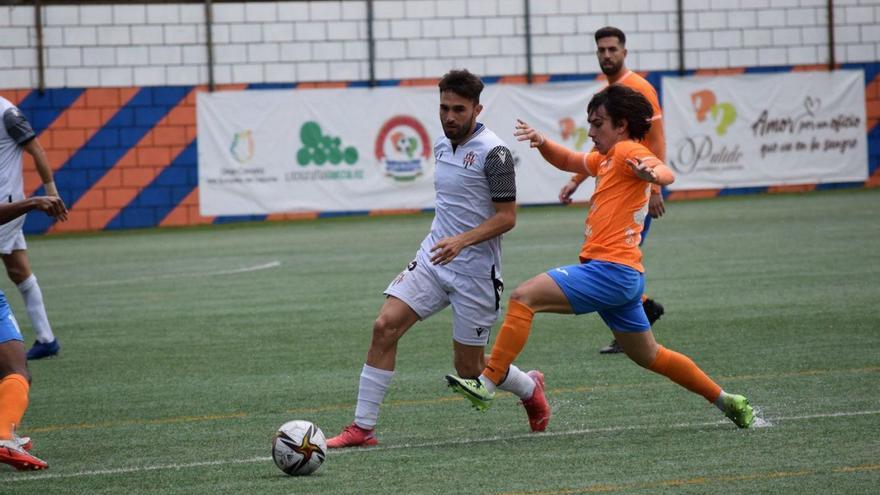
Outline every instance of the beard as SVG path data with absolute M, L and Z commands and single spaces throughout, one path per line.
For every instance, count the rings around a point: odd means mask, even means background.
M 448 129 L 445 127 L 443 127 L 444 134 L 448 139 L 454 143 L 462 141 L 467 138 L 470 133 L 474 125 L 473 121 L 466 124 L 466 125 L 452 129 Z
M 615 63 L 611 62 L 611 65 L 606 65 L 600 62 L 600 68 L 603 73 L 608 76 L 618 73 L 621 69 L 623 65 L 623 61 L 619 61 L 621 62 Z

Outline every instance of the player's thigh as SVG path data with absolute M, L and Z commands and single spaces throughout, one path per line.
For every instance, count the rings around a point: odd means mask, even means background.
M 512 293 L 510 298 L 528 306 L 536 312 L 545 312 L 569 314 L 572 313 L 572 306 L 566 294 L 557 282 L 547 273 L 542 273 L 519 285 Z
M 471 277 L 446 270 L 441 273 L 448 291 L 453 313 L 453 340 L 465 346 L 478 347 L 485 346 L 488 341 L 491 330 L 499 315 L 500 309 L 500 294 L 496 289 L 496 283 L 490 278 Z M 461 355 L 472 355 L 476 356 L 482 354 L 475 351 L 471 352 L 465 348 L 461 348 Z
M 383 294 L 397 299 L 411 309 L 418 319 L 425 319 L 446 307 L 450 304 L 449 297 L 437 274 L 438 267 L 432 265 L 420 250 L 418 256 L 412 261 L 393 279 L 385 290 Z M 391 309 L 397 306 L 393 303 L 389 303 L 390 298 L 386 301 L 386 305 L 392 304 Z
M 26 242 L 23 234 L 22 227 L 24 222 L 25 216 L 21 216 L 7 223 L 0 225 L 0 254 L 6 255 L 16 250 L 21 250 L 26 249 Z

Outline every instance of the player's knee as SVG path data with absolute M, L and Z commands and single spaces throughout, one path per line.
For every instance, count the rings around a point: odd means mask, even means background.
M 531 302 L 530 292 L 525 284 L 521 284 L 520 286 L 516 287 L 513 291 L 510 296 L 510 300 L 519 302 L 528 306 Z
M 395 324 L 392 320 L 382 315 L 380 315 L 375 321 L 373 327 L 373 345 L 377 345 L 381 347 L 386 347 L 395 344 L 400 336 L 400 330 L 399 325 Z
M 15 374 L 23 376 L 28 382 L 30 385 L 32 378 L 27 368 L 26 367 L 22 368 L 16 367 L 5 367 L 0 370 L 0 381 L 8 376 Z
M 7 274 L 10 280 L 15 283 L 19 284 L 27 279 L 30 275 L 30 271 L 25 267 L 20 266 L 16 265 L 8 265 L 6 268 Z

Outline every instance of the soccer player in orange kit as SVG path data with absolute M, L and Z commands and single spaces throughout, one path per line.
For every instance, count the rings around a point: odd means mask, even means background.
M 646 79 L 626 67 L 625 60 L 627 54 L 625 34 L 618 28 L 607 26 L 596 31 L 594 35 L 597 47 L 596 53 L 600 67 L 609 84 L 620 84 L 635 90 L 644 96 L 651 104 L 653 112 L 651 118 L 652 124 L 644 140 L 644 144 L 660 161 L 665 161 L 665 139 L 661 108 L 656 90 Z M 645 219 L 642 235 L 642 243 L 646 237 L 653 218 L 660 218 L 665 212 L 661 186 L 653 184 L 649 201 L 648 215 Z M 583 173 L 577 173 L 560 189 L 559 200 L 566 204 L 572 202 L 572 196 L 582 182 L 589 176 Z M 664 313 L 664 307 L 655 300 L 643 295 L 641 300 L 649 322 L 652 326 Z M 600 349 L 600 353 L 606 354 L 621 353 L 622 349 L 616 340 L 612 340 L 610 344 Z
M 748 428 L 754 422 L 754 412 L 746 397 L 726 393 L 688 357 L 659 345 L 655 339 L 641 302 L 644 286 L 644 269 L 639 245 L 652 185 L 667 185 L 675 181 L 671 169 L 640 143 L 651 126 L 652 106 L 640 93 L 621 85 L 611 85 L 592 97 L 587 109 L 590 134 L 596 149 L 589 153 L 573 152 L 550 140 L 523 121 L 517 123 L 516 138 L 537 148 L 548 162 L 559 169 L 596 177 L 597 183 L 586 222 L 585 239 L 580 252 L 580 264 L 559 267 L 538 275 L 517 287 L 511 295 L 507 313 L 485 369 L 478 379 L 466 379 L 447 374 L 449 385 L 479 409 L 487 409 L 494 397 L 496 384 L 503 382 L 509 367 L 525 346 L 536 313 L 545 312 L 572 314 L 599 313 L 628 357 L 639 365 L 664 376 L 713 403 L 740 428 Z

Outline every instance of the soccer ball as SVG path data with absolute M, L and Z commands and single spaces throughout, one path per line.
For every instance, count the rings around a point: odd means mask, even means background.
M 310 474 L 319 468 L 325 459 L 327 450 L 326 440 L 322 431 L 311 422 L 302 420 L 294 420 L 283 424 L 278 430 L 272 442 L 272 457 L 277 467 L 289 475 L 296 476 Z

